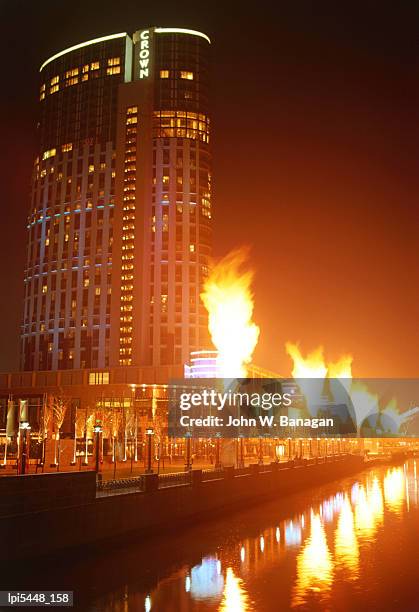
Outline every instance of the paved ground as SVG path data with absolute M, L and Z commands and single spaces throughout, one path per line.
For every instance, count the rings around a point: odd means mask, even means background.
M 53 441 L 48 441 L 46 452 L 46 460 L 44 466 L 40 467 L 36 459 L 31 459 L 25 473 L 32 473 L 66 471 L 95 470 L 95 455 L 91 454 L 88 458 L 87 464 L 84 463 L 84 457 L 77 457 L 74 465 L 74 448 L 73 441 L 65 439 L 60 441 L 60 464 L 58 469 L 54 464 L 56 455 L 58 457 Z M 123 461 L 121 456 L 114 465 L 110 456 L 103 457 L 103 461 L 99 466 L 104 480 L 115 478 L 127 478 L 141 474 L 146 471 L 146 459 L 139 456 L 138 462 L 130 459 L 130 448 L 127 448 L 127 461 Z M 161 473 L 173 473 L 185 470 L 185 458 L 181 457 L 166 458 L 160 462 L 153 460 L 152 465 L 153 471 Z M 196 469 L 213 469 L 215 461 L 192 456 L 192 467 Z M 17 474 L 16 461 L 12 456 L 8 461 L 5 469 L 0 469 L 0 476 Z M 253 455 L 244 459 L 246 464 L 258 462 L 258 458 Z M 270 463 L 274 458 L 266 456 L 263 462 Z M 3 465 L 3 456 L 0 456 L 0 465 Z

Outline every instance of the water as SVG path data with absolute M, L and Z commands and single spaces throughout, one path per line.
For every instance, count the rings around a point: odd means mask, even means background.
M 404 466 L 374 469 L 318 489 L 249 508 L 217 520 L 190 527 L 175 536 L 162 536 L 154 542 L 137 539 L 124 549 L 104 551 L 100 556 L 65 558 L 60 566 L 25 567 L 24 578 L 19 578 L 19 588 L 69 588 L 75 591 L 76 608 L 88 612 L 156 611 L 167 612 L 217 611 L 222 612 L 300 610 L 344 611 L 383 610 L 419 610 L 419 572 L 417 565 L 419 542 L 419 507 L 418 484 L 419 460 L 409 460 Z

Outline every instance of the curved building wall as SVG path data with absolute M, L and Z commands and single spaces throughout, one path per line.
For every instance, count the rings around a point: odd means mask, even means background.
M 31 205 L 28 220 L 27 263 L 25 274 L 25 290 L 21 353 L 21 367 L 27 370 L 105 366 L 109 361 L 110 296 L 108 289 L 112 268 L 113 219 L 115 200 L 115 133 L 118 84 L 125 79 L 126 50 L 130 48 L 126 34 L 111 39 L 88 43 L 57 56 L 42 66 L 40 73 L 39 148 L 33 171 Z
M 84 43 L 50 58 L 40 69 L 39 151 L 34 166 L 28 228 L 24 313 L 21 342 L 21 368 L 27 370 L 82 368 L 103 368 L 111 365 L 181 364 L 188 360 L 190 351 L 208 345 L 206 313 L 199 296 L 208 271 L 211 242 L 211 187 L 209 137 L 209 42 L 205 34 L 152 27 L 132 35 L 120 34 Z
M 117 175 L 123 177 L 117 188 L 117 201 L 122 200 L 117 212 L 120 241 L 117 248 L 121 250 L 120 323 L 119 334 L 112 328 L 114 354 L 119 365 L 143 364 L 154 365 L 182 364 L 189 360 L 190 351 L 208 345 L 207 315 L 199 296 L 208 273 L 211 250 L 211 179 L 209 93 L 209 41 L 198 33 L 166 32 L 150 29 L 134 33 L 133 83 L 125 84 L 120 91 L 118 116 L 120 120 L 117 138 L 117 157 L 122 163 Z M 141 63 L 141 51 L 145 56 L 148 50 L 149 64 Z

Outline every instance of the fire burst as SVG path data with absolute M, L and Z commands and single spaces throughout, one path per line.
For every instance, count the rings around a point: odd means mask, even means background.
M 394 424 L 396 430 L 419 411 L 416 407 L 402 413 L 398 410 L 396 400 L 392 400 L 384 407 L 380 406 L 379 396 L 370 392 L 364 383 L 357 381 L 352 381 L 352 363 L 353 359 L 351 355 L 344 355 L 335 363 L 326 363 L 323 354 L 323 347 L 318 347 L 304 358 L 297 344 L 286 342 L 286 350 L 293 361 L 293 368 L 292 373 L 293 377 L 303 379 L 314 378 L 322 380 L 327 377 L 338 379 L 350 394 L 354 408 L 358 433 L 366 420 L 371 416 L 380 414 L 388 416 Z M 312 398 L 316 404 L 318 398 Z M 301 384 L 304 388 L 304 379 Z M 314 388 L 307 385 L 308 389 Z
M 245 377 L 247 372 L 246 365 L 250 362 L 259 337 L 259 327 L 252 321 L 252 317 L 254 305 L 251 285 L 253 278 L 253 273 L 250 269 L 243 271 L 243 265 L 247 262 L 248 250 L 240 249 L 231 252 L 216 264 L 204 286 L 204 290 L 201 297 L 209 315 L 209 329 L 213 343 L 218 351 L 217 368 L 223 378 Z

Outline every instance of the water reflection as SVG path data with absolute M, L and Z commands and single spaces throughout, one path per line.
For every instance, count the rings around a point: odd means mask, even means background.
M 389 509 L 396 513 L 400 511 L 403 506 L 405 498 L 405 492 L 408 487 L 408 481 L 403 470 L 400 468 L 389 470 L 385 476 L 384 481 L 384 494 L 385 502 Z
M 348 576 L 353 579 L 358 575 L 359 561 L 359 548 L 355 530 L 354 519 L 354 515 L 351 504 L 347 495 L 345 495 L 341 508 L 337 524 L 335 535 L 335 560 L 336 564 L 349 570 Z
M 251 583 L 269 569 L 279 566 L 282 561 L 292 561 L 295 567 L 294 582 L 291 586 L 289 607 L 297 607 L 317 601 L 320 606 L 332 597 L 332 591 L 339 572 L 344 572 L 346 581 L 357 582 L 360 578 L 360 562 L 365 542 L 373 543 L 379 529 L 385 526 L 386 511 L 401 517 L 404 511 L 409 511 L 409 488 L 416 494 L 411 496 L 410 504 L 417 505 L 417 491 L 416 462 L 408 470 L 403 467 L 391 468 L 380 473 L 369 472 L 359 481 L 314 504 L 303 513 L 286 519 L 256 535 L 229 547 L 225 547 L 216 555 L 204 557 L 198 565 L 193 566 L 183 579 L 184 592 L 193 608 L 193 603 L 205 602 L 208 608 L 225 612 L 239 612 L 260 609 L 258 605 L 252 603 Z
M 355 509 L 355 526 L 360 537 L 371 538 L 382 521 L 384 509 L 383 504 L 381 482 L 380 484 L 375 476 L 373 481 L 365 486 L 363 485 L 359 487 Z
M 249 608 L 249 597 L 244 588 L 243 587 L 243 581 L 235 575 L 232 568 L 228 567 L 226 571 L 226 576 L 225 587 L 220 607 L 220 612 L 246 612 Z
M 188 590 L 191 594 L 192 598 L 198 601 L 201 600 L 216 599 L 220 598 L 224 588 L 224 578 L 221 571 L 221 561 L 214 557 L 206 557 L 202 559 L 201 564 L 194 566 L 191 571 L 190 581 L 190 585 Z
M 374 590 L 369 607 L 376 609 L 386 609 L 388 581 L 382 579 L 382 575 L 400 574 L 409 564 L 400 559 L 410 559 L 415 552 L 407 550 L 410 545 L 414 549 L 415 533 L 419 536 L 418 481 L 415 460 L 399 467 L 380 468 L 362 473 L 356 481 L 349 479 L 323 489 L 327 494 L 303 493 L 298 507 L 288 504 L 289 512 L 282 511 L 287 501 L 282 499 L 270 505 L 257 507 L 245 515 L 244 523 L 238 532 L 229 532 L 229 521 L 222 522 L 217 546 L 208 537 L 201 553 L 191 563 L 185 562 L 169 572 L 167 577 L 155 580 L 155 587 L 142 592 L 135 590 L 127 596 L 134 607 L 139 595 L 147 612 L 189 611 L 246 612 L 299 608 L 314 610 L 337 609 L 356 610 L 368 607 L 363 599 Z M 115 611 L 124 609 L 121 596 L 116 607 L 114 592 L 113 599 L 95 610 Z M 191 546 L 186 533 L 185 546 Z M 399 543 L 396 551 L 394 546 L 395 537 Z M 207 527 L 202 526 L 203 538 Z
M 321 593 L 324 598 L 330 589 L 333 581 L 333 561 L 332 556 L 328 547 L 324 525 L 319 515 L 311 514 L 311 530 L 310 534 L 297 558 L 297 576 L 292 603 L 298 605 L 304 602 L 308 593 L 312 592 Z

